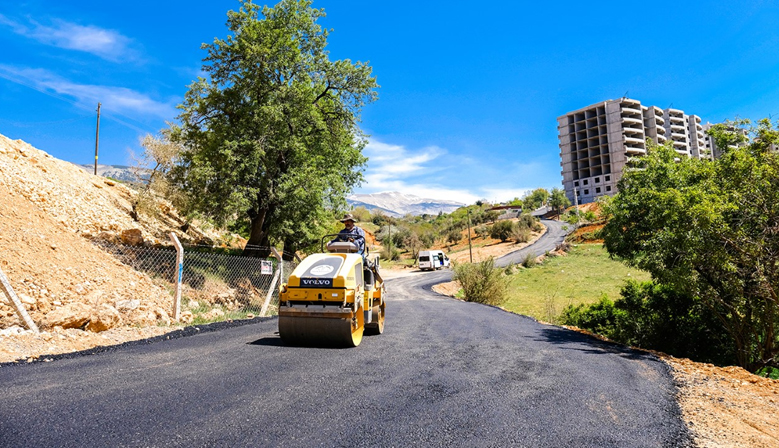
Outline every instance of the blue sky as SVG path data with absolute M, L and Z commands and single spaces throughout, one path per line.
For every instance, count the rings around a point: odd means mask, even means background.
M 325 8 L 327 15 L 320 23 L 334 30 L 329 41 L 330 58 L 370 61 L 380 85 L 378 101 L 364 109 L 362 127 L 370 136 L 366 181 L 355 193 L 394 191 L 469 203 L 479 199 L 508 200 L 532 188 L 561 186 L 556 117 L 596 102 L 625 95 L 664 108 L 670 105 L 714 122 L 737 116 L 756 119 L 779 114 L 779 1 L 729 2 L 537 2 L 381 1 L 315 0 L 314 6 Z M 139 139 L 173 121 L 188 84 L 199 74 L 203 55 L 200 44 L 226 35 L 226 10 L 239 8 L 237 0 L 185 1 L 169 0 L 123 2 L 26 0 L 0 5 L 0 134 L 29 142 L 59 158 L 78 163 L 93 163 L 96 102 L 102 102 L 100 163 L 132 164 L 131 152 L 140 153 Z

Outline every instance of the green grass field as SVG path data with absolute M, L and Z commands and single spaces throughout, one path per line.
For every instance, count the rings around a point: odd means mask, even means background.
M 528 315 L 540 320 L 555 323 L 559 314 L 566 306 L 595 302 L 604 294 L 614 301 L 620 297 L 619 291 L 627 279 L 650 280 L 649 273 L 628 267 L 621 262 L 610 259 L 606 251 L 601 244 L 583 244 L 573 248 L 567 256 L 547 258 L 543 264 L 527 269 L 522 269 L 510 276 L 508 300 L 503 306 L 516 313 Z

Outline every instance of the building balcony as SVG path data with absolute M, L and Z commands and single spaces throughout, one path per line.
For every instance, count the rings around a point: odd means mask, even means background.
M 626 117 L 622 117 L 623 124 L 624 123 L 633 124 L 637 124 L 642 126 L 643 128 L 643 120 L 638 118 Z
M 621 113 L 624 115 L 642 115 L 642 111 L 641 110 L 638 106 L 634 107 L 630 106 L 627 106 L 623 104 L 621 108 Z
M 627 134 L 638 135 L 643 135 L 644 133 L 643 128 L 633 127 L 623 127 L 623 131 Z
M 627 144 L 636 145 L 643 145 L 645 141 L 641 138 L 637 138 L 633 137 L 623 136 L 623 142 Z
M 645 149 L 633 148 L 626 148 L 626 155 L 629 157 L 626 157 L 626 161 L 630 162 L 631 158 L 630 156 L 637 157 L 646 155 L 647 153 Z

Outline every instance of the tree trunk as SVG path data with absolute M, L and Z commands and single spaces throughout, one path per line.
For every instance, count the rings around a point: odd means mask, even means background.
M 265 217 L 268 215 L 268 210 L 265 209 L 251 215 L 250 235 L 243 252 L 243 256 L 248 256 L 262 258 L 268 258 L 271 254 L 269 237 L 269 233 L 266 227 Z
M 286 261 L 293 261 L 297 248 L 296 244 L 288 237 L 284 242 L 284 248 L 282 255 L 282 259 Z

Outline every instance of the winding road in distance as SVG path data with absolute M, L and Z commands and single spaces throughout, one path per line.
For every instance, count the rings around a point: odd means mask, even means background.
M 411 275 L 388 280 L 388 306 L 385 335 L 366 337 L 357 349 L 290 348 L 280 342 L 274 317 L 212 331 L 205 328 L 193 336 L 115 347 L 100 353 L 37 363 L 0 366 L 0 446 L 147 446 L 172 447 L 250 446 L 449 447 L 670 447 L 691 445 L 674 397 L 675 389 L 667 366 L 658 358 L 495 308 L 446 298 L 432 292 L 430 287 L 452 275 L 447 271 Z

